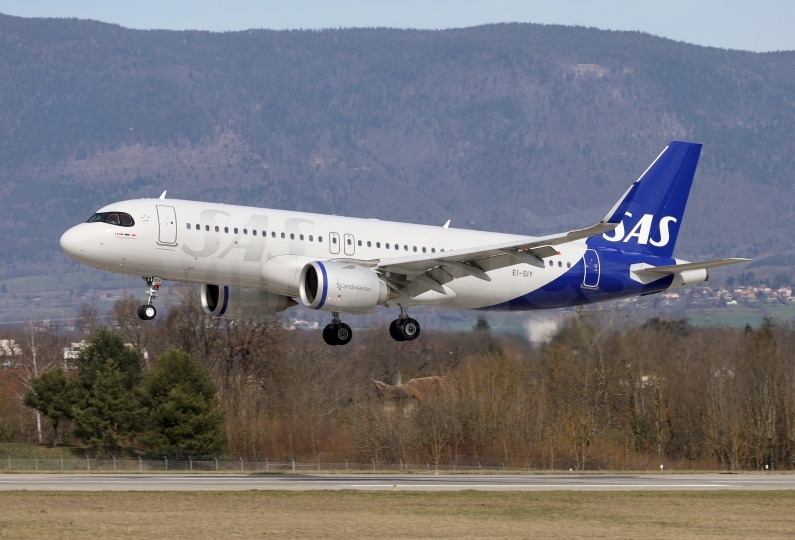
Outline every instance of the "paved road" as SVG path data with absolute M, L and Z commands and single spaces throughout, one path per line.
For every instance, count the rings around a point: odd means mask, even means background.
M 719 474 L 569 475 L 324 475 L 234 475 L 102 474 L 0 474 L 0 490 L 105 491 L 229 491 L 252 490 L 398 490 L 443 491 L 469 490 L 506 491 L 582 490 L 588 491 L 625 490 L 795 490 L 795 475 L 783 474 Z

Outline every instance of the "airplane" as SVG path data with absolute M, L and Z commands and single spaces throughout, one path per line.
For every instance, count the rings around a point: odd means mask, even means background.
M 532 310 L 561 308 L 647 295 L 709 280 L 709 269 L 749 261 L 741 257 L 692 263 L 672 257 L 701 150 L 702 144 L 675 141 L 670 143 L 621 197 L 601 221 L 589 227 L 540 237 L 449 228 L 449 220 L 443 227 L 172 199 L 145 199 L 116 202 L 101 208 L 86 221 L 67 230 L 60 239 L 61 249 L 74 260 L 105 271 L 144 277 L 148 302 L 138 308 L 138 317 L 147 321 L 156 318 L 155 300 L 163 280 L 201 284 L 201 307 L 208 316 L 260 322 L 300 302 L 308 308 L 330 312 L 331 320 L 321 334 L 328 345 L 345 345 L 353 339 L 350 326 L 342 322 L 340 314 L 370 313 L 378 306 L 400 309 L 388 331 L 395 341 L 412 341 L 420 335 L 420 324 L 407 313 L 414 305 L 481 310 Z

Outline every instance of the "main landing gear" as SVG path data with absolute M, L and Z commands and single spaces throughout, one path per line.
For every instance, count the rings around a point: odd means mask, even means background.
M 415 319 L 408 317 L 406 312 L 402 306 L 400 306 L 401 312 L 399 318 L 395 320 L 390 324 L 389 331 L 391 337 L 396 341 L 411 341 L 417 338 L 420 334 L 420 325 Z
M 389 329 L 390 336 L 396 341 L 411 341 L 417 338 L 420 334 L 420 325 L 415 319 L 408 317 L 406 312 L 401 305 L 401 312 L 399 318 L 392 322 Z M 338 312 L 332 312 L 333 317 L 332 322 L 323 329 L 323 340 L 329 345 L 346 345 L 351 341 L 352 335 L 352 329 L 346 324 L 341 322 Z M 148 306 L 142 306 L 143 309 Z
M 162 283 L 161 279 L 158 277 L 143 277 L 143 278 L 147 285 L 147 289 L 148 303 L 139 307 L 137 313 L 140 319 L 145 320 L 151 320 L 155 318 L 157 312 L 153 304 L 153 300 L 158 297 L 158 291 Z
M 349 343 L 352 338 L 352 331 L 349 325 L 341 322 L 338 312 L 332 312 L 333 318 L 332 323 L 326 326 L 323 331 L 323 338 L 325 342 L 330 345 L 345 345 Z

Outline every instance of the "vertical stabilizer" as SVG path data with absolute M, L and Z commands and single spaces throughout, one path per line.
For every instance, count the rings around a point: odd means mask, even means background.
M 638 180 L 636 192 L 624 210 L 623 218 L 616 229 L 608 233 L 588 239 L 587 244 L 591 247 L 606 247 L 664 257 L 672 257 L 701 150 L 701 144 L 674 141 L 669 144 Z

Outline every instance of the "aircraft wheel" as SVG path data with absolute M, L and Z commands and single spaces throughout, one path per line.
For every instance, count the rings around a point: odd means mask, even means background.
M 337 345 L 334 335 L 334 328 L 332 324 L 328 324 L 323 330 L 322 334 L 324 342 L 329 345 Z
M 398 341 L 406 341 L 402 334 L 400 328 L 400 320 L 396 319 L 390 324 L 389 329 L 389 333 L 393 340 Z
M 153 320 L 156 316 L 156 308 L 152 305 L 143 305 L 138 308 L 137 313 L 140 319 L 145 320 Z
M 415 339 L 419 336 L 420 332 L 420 325 L 415 319 L 411 318 L 407 318 L 401 321 L 399 326 L 401 334 L 406 341 L 410 341 Z
M 346 345 L 351 341 L 352 337 L 352 331 L 349 325 L 341 322 L 334 330 L 334 334 L 335 340 L 337 345 Z

